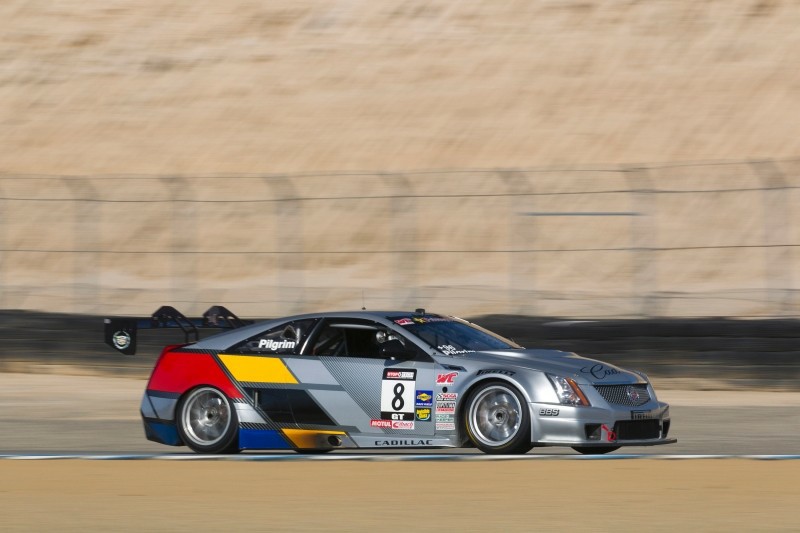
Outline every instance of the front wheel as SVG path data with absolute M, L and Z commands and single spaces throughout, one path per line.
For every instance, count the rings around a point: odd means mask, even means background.
M 488 382 L 476 388 L 469 396 L 466 404 L 464 422 L 467 434 L 474 445 L 485 453 L 492 454 L 524 454 L 532 448 L 530 430 L 531 426 L 529 410 L 524 399 L 514 387 L 500 382 Z
M 210 386 L 203 386 L 192 390 L 180 400 L 177 410 L 177 427 L 179 435 L 183 441 L 189 448 L 198 453 L 238 453 L 238 421 L 235 408 L 230 400 L 222 391 Z
M 591 455 L 597 455 L 606 454 L 618 450 L 621 446 L 603 446 L 601 447 L 572 447 L 573 450 L 582 454 Z

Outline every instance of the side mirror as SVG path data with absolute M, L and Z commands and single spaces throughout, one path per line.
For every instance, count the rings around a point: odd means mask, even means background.
M 382 344 L 379 349 L 379 355 L 384 358 L 399 360 L 409 360 L 415 358 L 415 351 L 407 348 L 402 343 L 402 342 L 396 339 L 392 339 Z

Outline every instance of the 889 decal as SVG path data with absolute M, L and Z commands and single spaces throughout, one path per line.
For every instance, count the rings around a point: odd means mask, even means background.
M 398 420 L 415 421 L 415 411 L 416 369 L 384 369 L 381 387 L 381 418 L 388 420 Z

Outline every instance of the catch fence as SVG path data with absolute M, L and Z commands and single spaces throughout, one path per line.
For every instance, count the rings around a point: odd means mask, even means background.
M 187 313 L 199 313 L 212 304 L 224 304 L 245 318 L 327 309 L 423 308 L 468 316 L 499 313 L 578 318 L 692 316 L 797 316 L 800 231 L 800 159 L 595 168 L 468 170 L 349 174 L 201 176 L 0 176 L 0 308 L 95 314 L 146 315 L 162 304 L 172 304 Z

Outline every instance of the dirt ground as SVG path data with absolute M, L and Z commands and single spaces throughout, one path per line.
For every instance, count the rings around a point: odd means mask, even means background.
M 800 4 L 791 0 L 760 0 L 631 2 L 626 0 L 466 2 L 443 0 L 344 0 L 216 1 L 208 0 L 130 1 L 72 0 L 59 2 L 7 0 L 0 7 L 4 28 L 0 51 L 0 172 L 73 174 L 267 172 L 433 168 L 481 168 L 699 160 L 797 157 L 800 147 L 795 125 L 800 108 L 800 72 L 794 59 L 800 55 Z
M 800 111 L 800 4 L 791 0 L 540 1 L 364 0 L 190 1 L 10 0 L 0 3 L 0 94 L 1 308 L 141 315 L 164 303 L 191 303 L 200 313 L 210 304 L 234 305 L 241 316 L 269 316 L 323 309 L 369 306 L 438 308 L 459 315 L 513 312 L 549 316 L 780 316 L 794 311 L 797 267 L 796 160 L 800 153 L 796 124 Z M 501 174 L 407 175 L 417 169 L 563 169 L 527 182 Z M 651 178 L 679 191 L 655 200 L 624 191 L 652 189 Z M 663 165 L 655 175 L 606 171 Z M 43 174 L 79 177 L 75 179 L 30 179 Z M 287 202 L 313 193 L 319 201 Z M 683 194 L 695 188 L 728 193 Z M 623 191 L 617 194 L 587 194 L 594 190 Z M 758 162 L 763 159 L 782 161 L 778 167 Z M 418 200 L 397 200 L 400 191 Z M 357 174 L 344 181 L 330 175 Z
M 797 530 L 796 504 L 800 497 L 800 461 L 642 459 L 636 460 L 570 461 L 561 460 L 490 462 L 261 462 L 96 461 L 76 460 L 0 461 L 0 509 L 4 531 L 143 531 L 211 531 L 223 529 L 242 531 L 528 531 L 533 530 L 636 531 L 784 531 Z

